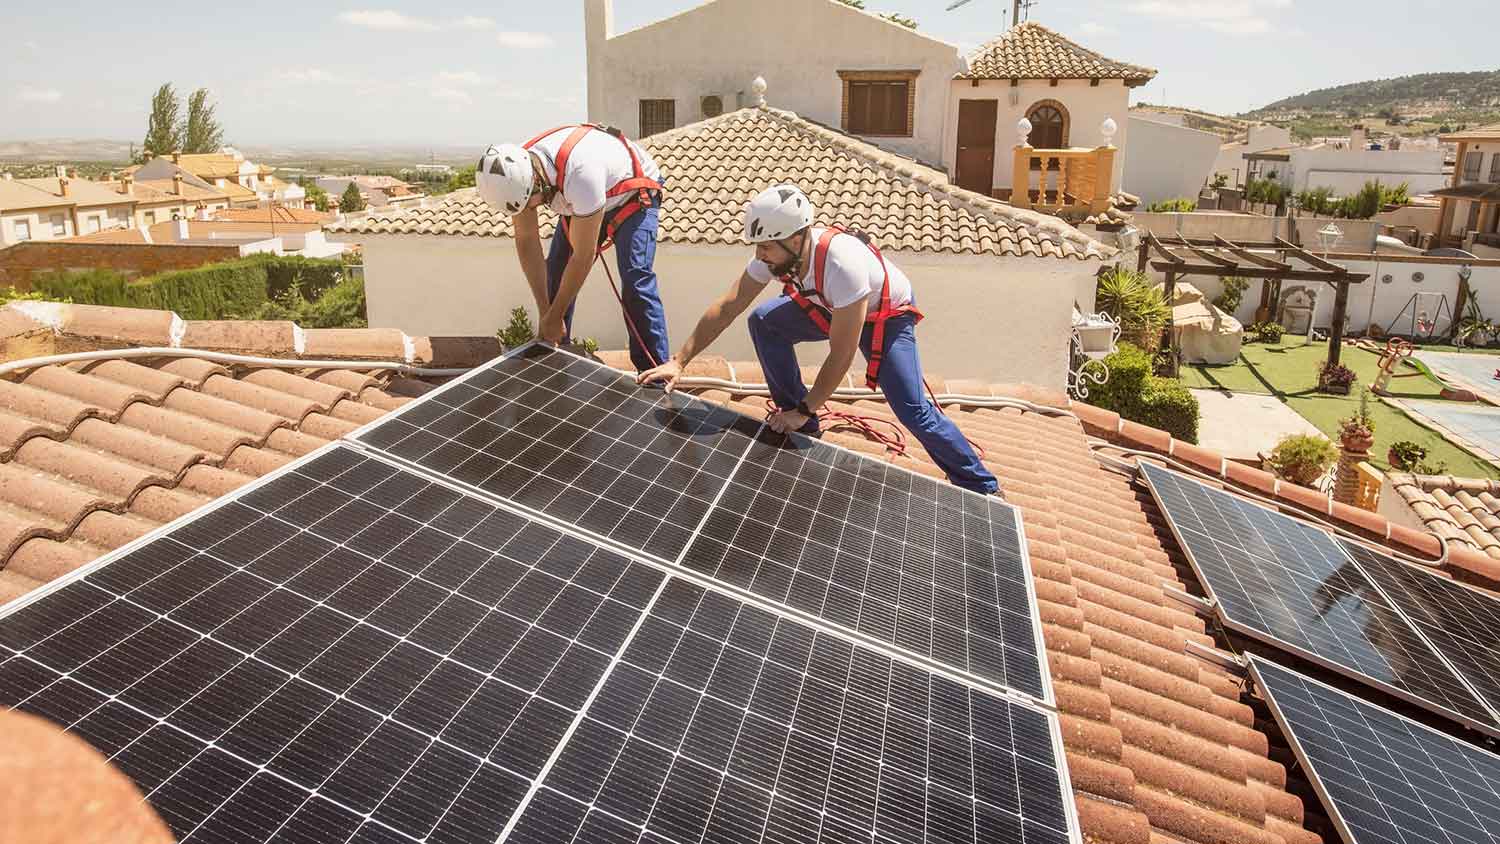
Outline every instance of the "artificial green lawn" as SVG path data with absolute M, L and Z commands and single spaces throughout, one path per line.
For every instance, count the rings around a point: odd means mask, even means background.
M 1316 392 L 1317 370 L 1327 353 L 1327 342 L 1305 343 L 1299 336 L 1277 344 L 1245 343 L 1238 363 L 1224 366 L 1191 365 L 1182 367 L 1179 380 L 1192 389 L 1212 389 L 1275 395 L 1330 438 L 1337 440 L 1338 421 L 1354 414 L 1358 410 L 1360 386 L 1372 383 L 1379 368 L 1377 354 L 1356 347 L 1344 346 L 1340 362 L 1356 371 L 1359 377 L 1349 397 L 1329 395 Z M 1368 410 L 1375 423 L 1375 443 L 1370 462 L 1379 469 L 1387 470 L 1386 453 L 1393 441 L 1410 440 L 1428 448 L 1428 464 L 1446 463 L 1446 472 L 1461 477 L 1500 478 L 1500 469 L 1451 444 L 1438 433 L 1412 420 L 1400 411 L 1382 403 L 1372 393 Z M 1442 384 L 1410 366 L 1402 366 L 1396 373 L 1418 373 L 1411 377 L 1392 378 L 1389 387 L 1394 398 L 1439 399 Z

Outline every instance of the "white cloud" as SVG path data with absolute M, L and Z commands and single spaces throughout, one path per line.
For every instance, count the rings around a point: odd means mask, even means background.
M 467 104 L 472 102 L 472 97 L 465 91 L 447 87 L 438 87 L 431 90 L 431 93 L 434 98 L 456 104 Z
M 19 94 L 19 98 L 24 102 L 39 103 L 56 103 L 62 99 L 62 93 L 55 89 L 22 89 Z
M 551 36 L 541 33 L 521 31 L 503 31 L 497 34 L 497 41 L 501 46 L 513 49 L 542 49 L 552 46 L 554 42 Z
M 441 71 L 436 75 L 437 81 L 450 85 L 456 85 L 477 86 L 486 83 L 486 78 L 477 72 L 471 71 Z
M 1080 25 L 1079 29 L 1082 34 L 1086 35 L 1095 36 L 1113 34 L 1117 31 L 1113 27 L 1093 21 L 1087 21 Z
M 438 29 L 437 25 L 430 21 L 405 15 L 393 10 L 385 9 L 383 10 L 352 10 L 341 13 L 338 18 L 343 22 L 372 29 L 394 31 L 432 31 Z
M 473 16 L 467 16 L 454 21 L 453 26 L 457 28 L 474 30 L 491 29 L 496 26 L 496 22 L 492 18 Z
M 340 76 L 320 68 L 297 68 L 277 72 L 276 78 L 286 81 L 301 83 L 332 83 L 344 81 Z
M 1198 0 L 1141 0 L 1130 5 L 1132 11 L 1151 17 L 1197 25 L 1215 31 L 1233 34 L 1255 34 L 1269 32 L 1272 24 L 1265 15 L 1266 11 L 1291 7 L 1291 0 Z

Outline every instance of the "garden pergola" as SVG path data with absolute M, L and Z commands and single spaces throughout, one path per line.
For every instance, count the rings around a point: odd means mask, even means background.
M 1172 334 L 1171 306 L 1178 277 L 1193 275 L 1262 279 L 1261 303 L 1257 310 L 1258 319 L 1267 312 L 1268 304 L 1279 300 L 1281 283 L 1288 280 L 1326 283 L 1334 286 L 1335 292 L 1327 361 L 1330 366 L 1339 364 L 1350 284 L 1362 283 L 1368 279 L 1369 273 L 1355 273 L 1279 237 L 1271 241 L 1233 242 L 1217 235 L 1211 238 L 1162 237 L 1146 232 L 1139 246 L 1138 271 L 1144 272 L 1148 265 L 1165 274 L 1165 296 L 1169 310 L 1163 346 L 1169 351 L 1168 375 L 1177 375 L 1177 356 Z M 1265 255 L 1264 251 L 1275 251 L 1276 258 Z M 1173 249 L 1184 249 L 1191 255 L 1185 255 Z

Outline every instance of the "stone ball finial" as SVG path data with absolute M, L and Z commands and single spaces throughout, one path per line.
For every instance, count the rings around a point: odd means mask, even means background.
M 1115 120 L 1111 117 L 1106 117 L 1100 127 L 1100 131 L 1103 138 L 1104 145 L 1110 145 L 1113 137 L 1118 132 L 1118 126 Z
M 1017 141 L 1017 146 L 1029 146 L 1028 139 L 1033 127 L 1032 123 L 1027 117 L 1023 117 L 1016 123 Z
M 759 107 L 766 105 L 765 93 L 768 87 L 765 79 L 761 76 L 756 76 L 751 84 L 751 91 L 755 96 L 755 100 L 754 104 Z

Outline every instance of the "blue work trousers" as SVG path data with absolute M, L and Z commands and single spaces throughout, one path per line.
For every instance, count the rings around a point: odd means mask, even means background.
M 884 355 L 877 382 L 897 418 L 912 433 L 953 484 L 985 495 L 998 490 L 997 478 L 986 469 L 955 423 L 933 405 L 925 394 L 915 335 L 915 316 L 907 314 L 887 320 L 884 337 Z M 799 305 L 786 296 L 779 296 L 756 307 L 748 317 L 748 329 L 774 403 L 781 409 L 793 409 L 806 398 L 807 391 L 793 347 L 798 343 L 828 340 L 827 335 L 813 323 Z M 874 324 L 866 324 L 860 337 L 860 348 L 866 359 L 870 358 Z M 817 431 L 816 418 L 803 429 L 809 433 Z
M 644 349 L 627 324 L 630 357 L 637 370 L 642 371 L 667 360 L 670 356 L 667 327 L 654 266 L 658 228 L 659 196 L 653 205 L 638 211 L 622 223 L 616 231 L 614 247 L 619 273 L 618 281 L 627 314 L 645 345 Z M 562 226 L 558 225 L 553 236 L 546 260 L 549 301 L 557 295 L 565 267 L 574 252 Z M 574 308 L 571 304 L 565 315 L 566 332 L 571 337 Z M 600 243 L 605 238 L 610 217 L 608 212 L 600 233 Z

